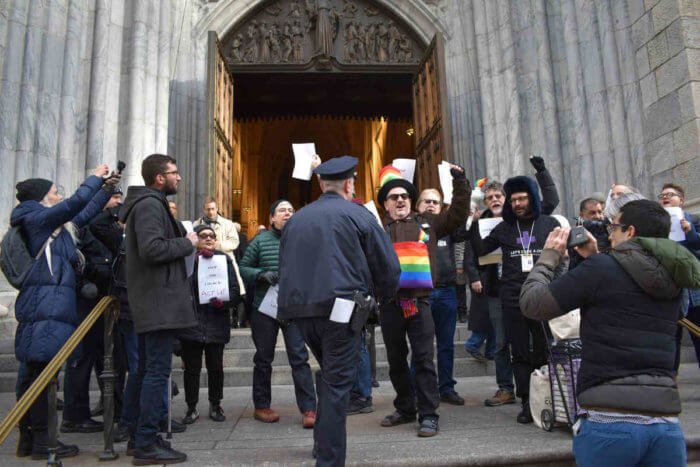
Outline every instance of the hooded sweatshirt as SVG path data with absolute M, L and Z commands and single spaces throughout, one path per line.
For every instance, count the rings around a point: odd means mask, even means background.
M 554 217 L 542 214 L 541 200 L 536 182 L 531 178 L 524 176 L 509 178 L 504 185 L 506 196 L 502 213 L 503 221 L 492 230 L 488 237 L 481 240 L 476 222 L 470 230 L 470 237 L 476 256 L 483 256 L 501 247 L 503 254 L 503 261 L 500 294 L 503 305 L 510 307 L 517 307 L 520 289 L 527 276 L 527 272 L 523 271 L 522 258 L 529 254 L 533 255 L 533 262 L 537 261 L 547 237 L 552 230 L 561 225 Z M 525 192 L 529 193 L 532 217 L 528 219 L 518 219 L 512 209 L 510 202 L 511 195 L 517 192 Z
M 545 250 L 522 288 L 520 303 L 523 314 L 531 319 L 548 320 L 577 308 L 581 309 L 581 337 L 583 350 L 577 389 L 580 405 L 588 409 L 658 416 L 677 415 L 680 411 L 680 400 L 674 380 L 675 336 L 681 314 L 681 288 L 700 288 L 700 263 L 683 247 L 671 240 L 658 238 L 635 238 L 616 247 L 608 254 L 594 254 L 575 269 L 553 281 L 554 271 L 562 257 L 556 250 Z

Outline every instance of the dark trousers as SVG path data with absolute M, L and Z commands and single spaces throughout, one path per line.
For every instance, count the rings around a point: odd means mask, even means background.
M 47 432 L 48 426 L 48 402 L 47 389 L 45 389 L 39 395 L 28 411 L 20 421 L 18 425 L 22 428 L 31 427 L 32 433 L 35 435 Z M 17 400 L 24 394 L 45 368 L 48 362 L 26 362 L 19 378 Z
M 91 417 L 89 394 L 89 387 L 92 372 L 100 357 L 104 355 L 103 346 L 104 321 L 101 317 L 87 333 L 80 347 L 75 351 L 80 354 L 76 360 L 67 364 L 64 376 L 64 392 L 65 404 L 62 419 L 73 422 L 83 422 Z
M 381 307 L 380 322 L 388 357 L 390 379 L 397 395 L 394 401 L 395 408 L 405 416 L 415 416 L 417 411 L 421 420 L 426 416 L 437 416 L 436 410 L 439 405 L 439 396 L 437 376 L 433 360 L 434 352 L 434 325 L 428 299 L 418 299 L 418 313 L 408 318 L 404 318 L 402 309 L 393 302 Z M 413 364 L 415 368 L 415 375 L 412 382 L 411 372 L 407 361 L 408 351 L 406 335 L 410 341 Z
M 454 358 L 454 341 L 458 308 L 456 292 L 454 286 L 448 287 L 439 287 L 434 289 L 430 297 L 431 305 L 431 310 L 434 323 L 437 347 L 438 385 L 440 394 L 453 392 L 457 381 L 453 378 Z
M 174 340 L 174 330 L 162 330 L 138 334 L 138 370 L 133 374 L 129 374 L 126 385 L 124 407 L 122 411 L 122 423 L 135 433 L 135 447 L 140 448 L 149 446 L 156 442 L 156 436 L 159 430 L 159 422 L 162 417 L 163 395 L 167 388 L 168 380 L 171 370 L 172 352 Z
M 276 320 L 253 309 L 250 319 L 252 331 L 252 336 L 256 349 L 254 357 L 253 390 L 253 398 L 255 409 L 262 409 L 269 408 L 271 403 L 271 389 L 272 363 L 274 359 L 276 343 L 281 324 Z M 304 338 L 296 325 L 292 323 L 287 326 L 283 326 L 282 330 L 295 389 L 296 401 L 299 409 L 302 413 L 316 410 L 316 398 L 311 370 L 308 361 L 309 356 L 304 343 Z
M 321 371 L 316 373 L 316 381 L 318 397 L 318 407 L 314 433 L 314 440 L 318 448 L 317 459 L 317 466 L 345 466 L 346 448 L 346 412 L 351 390 L 355 382 L 360 349 L 361 335 L 353 331 L 349 325 L 333 322 L 326 318 L 302 318 L 294 321 L 321 367 Z
M 457 308 L 457 313 L 459 317 L 466 317 L 468 309 L 467 308 L 467 299 L 466 284 L 456 284 Z
M 521 398 L 523 402 L 527 402 L 529 397 L 529 390 L 530 376 L 533 370 L 539 368 L 547 362 L 546 353 L 546 344 L 544 331 L 540 322 L 524 317 L 518 307 L 503 305 L 505 339 L 511 346 L 513 371 L 516 389 L 516 396 Z
M 208 396 L 209 402 L 218 405 L 223 397 L 223 385 L 224 381 L 223 360 L 223 353 L 225 344 L 210 343 L 206 344 L 201 342 L 182 340 L 182 358 L 184 365 L 184 384 L 186 404 L 190 407 L 195 407 L 199 401 L 200 378 L 202 363 L 202 355 L 204 352 L 208 381 Z

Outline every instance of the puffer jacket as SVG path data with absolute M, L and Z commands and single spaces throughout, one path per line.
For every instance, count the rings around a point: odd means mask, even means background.
M 581 336 L 583 351 L 577 387 L 580 405 L 585 408 L 657 416 L 677 415 L 681 408 L 677 387 L 673 379 L 676 346 L 675 337 L 681 313 L 681 288 L 700 288 L 700 264 L 690 252 L 672 240 L 660 238 L 635 238 L 612 249 L 609 254 L 596 254 L 589 257 L 575 269 L 553 281 L 555 271 L 562 259 L 558 251 L 549 249 L 544 251 L 523 286 L 520 297 L 520 306 L 524 315 L 533 319 L 548 320 L 576 308 L 581 308 Z
M 221 308 L 217 308 L 209 304 L 200 304 L 198 299 L 199 295 L 198 286 L 198 276 L 199 256 L 196 257 L 194 266 L 193 281 L 196 314 L 198 322 L 198 325 L 178 331 L 178 338 L 181 340 L 193 341 L 207 344 L 211 343 L 220 344 L 227 344 L 230 340 L 230 329 L 231 325 L 229 309 L 229 305 L 236 305 L 240 300 L 240 294 L 236 277 L 236 273 L 231 259 L 225 253 L 218 251 L 214 251 L 213 255 L 225 255 L 226 259 L 228 271 L 229 295 L 230 300 L 224 304 Z
M 244 280 L 250 287 L 255 287 L 255 295 L 253 305 L 257 309 L 266 294 L 269 287 L 268 283 L 256 283 L 258 275 L 262 272 L 271 270 L 274 271 L 279 271 L 279 253 L 281 232 L 273 228 L 272 230 L 265 231 L 255 236 L 253 240 L 248 246 L 240 264 L 240 270 Z
M 48 267 L 46 250 L 34 265 L 21 288 L 15 304 L 15 314 L 18 324 L 15 336 L 15 357 L 22 362 L 46 362 L 52 359 L 74 331 L 78 323 L 78 315 L 76 309 L 76 280 L 75 267 L 79 260 L 76 246 L 67 228 L 62 228 L 50 245 L 51 268 Z M 83 182 L 74 195 L 49 209 L 36 201 L 24 201 L 14 208 L 11 217 L 11 226 L 21 226 L 31 254 L 35 257 L 49 237 L 60 227 L 70 221 L 78 228 L 83 227 L 100 212 L 109 199 L 110 193 L 101 189 L 104 180 L 96 176 L 90 176 Z

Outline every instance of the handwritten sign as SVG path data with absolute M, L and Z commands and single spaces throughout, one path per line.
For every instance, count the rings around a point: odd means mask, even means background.
M 400 171 L 403 178 L 413 183 L 414 176 L 416 163 L 416 159 L 403 158 L 399 158 L 392 161 L 392 165 Z
M 684 218 L 684 214 L 682 208 L 678 207 L 665 207 L 671 218 L 671 228 L 669 238 L 672 240 L 680 242 L 686 240 L 686 233 L 682 230 L 681 222 Z
M 451 204 L 452 197 L 453 193 L 453 189 L 452 182 L 453 178 L 450 171 L 450 165 L 447 161 L 442 161 L 438 166 L 438 174 L 441 187 L 443 194 L 443 202 L 446 204 Z
M 482 239 L 486 238 L 496 226 L 502 222 L 502 218 L 493 218 L 479 219 L 478 224 L 479 232 Z M 502 262 L 502 251 L 500 247 L 492 252 L 478 258 L 479 265 L 484 266 L 484 265 L 500 263 Z
M 312 164 L 314 155 L 316 154 L 315 143 L 301 143 L 299 144 L 292 144 L 292 147 L 295 160 L 295 164 L 292 176 L 292 178 L 309 181 L 311 179 L 313 168 Z
M 225 255 L 215 255 L 210 258 L 200 257 L 198 267 L 198 278 L 199 304 L 208 304 L 214 297 L 225 302 L 230 300 L 229 294 L 228 269 Z
M 277 319 L 278 303 L 278 296 L 279 286 L 275 285 L 269 287 L 262 301 L 259 306 L 258 311 L 274 319 Z

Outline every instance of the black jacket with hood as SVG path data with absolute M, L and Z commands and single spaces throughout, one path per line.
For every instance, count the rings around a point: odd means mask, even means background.
M 526 176 L 517 176 L 507 180 L 504 185 L 506 196 L 503 208 L 503 221 L 492 230 L 488 237 L 481 239 L 477 223 L 473 224 L 470 230 L 470 235 L 472 246 L 477 257 L 490 253 L 500 247 L 503 253 L 503 261 L 500 294 L 503 305 L 510 307 L 517 307 L 520 289 L 528 274 L 522 271 L 522 256 L 528 253 L 533 255 L 536 263 L 548 235 L 555 228 L 560 226 L 559 221 L 551 216 L 542 214 L 542 206 L 538 188 L 534 180 Z M 527 192 L 530 197 L 530 203 L 533 215 L 530 219 L 518 219 L 512 209 L 510 202 L 511 195 L 517 192 Z
M 126 273 L 127 291 L 135 332 L 140 333 L 159 330 L 188 328 L 198 324 L 195 314 L 191 285 L 186 271 L 185 258 L 194 252 L 194 247 L 188 239 L 183 237 L 177 223 L 170 212 L 165 194 L 161 191 L 143 186 L 132 186 L 128 188 L 126 199 L 120 213 L 120 220 L 125 223 L 126 247 Z
M 700 288 L 700 263 L 683 247 L 668 239 L 634 237 L 611 250 L 609 254 L 596 254 L 589 257 L 576 268 L 554 281 L 555 271 L 563 258 L 557 250 L 544 250 L 522 288 L 520 299 L 522 313 L 531 319 L 548 320 L 577 308 L 581 309 L 582 360 L 578 377 L 578 399 L 581 406 L 588 409 L 657 416 L 677 415 L 681 409 L 677 387 L 673 379 L 676 344 L 675 336 L 681 314 L 681 288 Z

